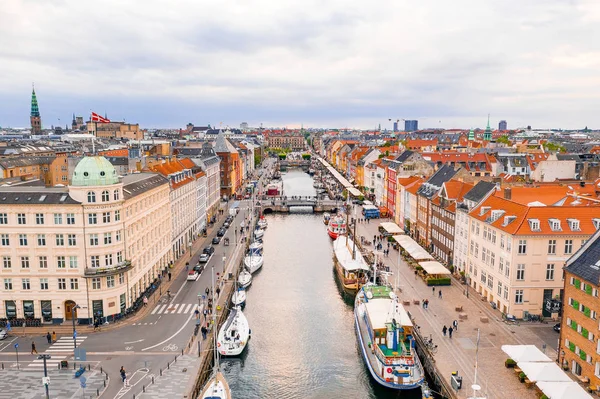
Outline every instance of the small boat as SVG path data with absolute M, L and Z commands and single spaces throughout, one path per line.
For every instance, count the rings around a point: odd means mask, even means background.
M 264 230 L 257 228 L 258 229 L 254 230 L 254 237 L 259 239 L 263 237 L 264 233 Z
M 258 227 L 262 229 L 266 229 L 268 224 L 265 218 L 264 217 L 260 217 L 262 218 L 257 222 Z
M 249 250 L 253 252 L 254 252 L 257 250 L 263 251 L 263 242 L 261 241 L 255 241 L 249 245 Z
M 330 213 L 325 212 L 323 215 L 323 223 L 326 225 L 328 225 L 329 221 L 330 221 L 331 215 Z
M 242 307 L 245 305 L 246 299 L 246 292 L 244 288 L 239 288 L 233 293 L 231 301 L 233 305 L 234 306 L 238 306 Z
M 238 356 L 243 352 L 250 338 L 250 331 L 248 322 L 240 307 L 234 307 L 231 311 L 227 319 L 219 331 L 217 341 L 217 349 L 222 356 Z
M 321 182 L 315 182 L 313 185 L 313 187 L 318 189 L 320 188 L 324 188 L 324 184 Z
M 244 269 L 240 273 L 238 279 L 238 285 L 243 288 L 246 288 L 251 285 L 252 281 L 252 277 L 251 273 Z
M 341 235 L 345 235 L 347 230 L 347 225 L 346 220 L 344 216 L 339 214 L 334 217 L 330 218 L 327 231 L 329 236 L 333 239 L 337 239 Z
M 334 256 L 334 267 L 339 280 L 345 292 L 355 296 L 358 291 L 367 281 L 367 274 L 370 268 L 357 247 L 354 241 L 346 236 L 340 236 L 333 242 Z
M 257 271 L 263 266 L 264 260 L 262 255 L 250 254 L 244 258 L 244 264 L 247 270 L 252 274 L 253 274 Z

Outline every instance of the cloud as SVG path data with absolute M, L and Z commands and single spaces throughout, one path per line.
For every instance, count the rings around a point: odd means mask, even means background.
M 488 112 L 494 120 L 507 119 L 511 126 L 574 127 L 600 125 L 600 118 L 595 111 L 600 95 L 597 73 L 600 56 L 599 30 L 600 2 L 555 0 L 486 2 L 471 0 L 414 2 L 406 0 L 377 0 L 372 2 L 341 0 L 272 1 L 268 0 L 225 1 L 105 0 L 100 4 L 79 0 L 11 0 L 0 9 L 0 125 L 27 126 L 30 82 L 35 81 L 43 120 L 69 119 L 72 112 L 84 115 L 93 109 L 140 122 L 143 126 L 178 127 L 188 122 L 221 121 L 234 126 L 243 120 L 255 125 L 265 121 L 279 125 L 302 123 L 315 125 L 371 127 L 378 125 L 392 126 L 388 119 L 419 119 L 447 127 L 484 126 Z

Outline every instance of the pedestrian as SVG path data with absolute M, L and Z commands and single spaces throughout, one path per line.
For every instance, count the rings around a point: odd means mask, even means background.
M 194 313 L 197 320 L 198 318 L 199 320 L 199 315 L 200 313 L 197 307 Z
M 172 275 L 172 274 L 169 270 L 168 275 L 168 280 L 171 281 Z
M 38 352 L 36 348 L 35 342 L 32 341 L 31 348 L 31 353 L 33 356 L 34 352 L 36 354 L 38 354 Z
M 48 344 L 52 344 L 52 337 L 50 333 L 51 332 L 47 332 L 47 335 L 46 336 Z
M 122 381 L 124 385 L 125 386 L 127 386 L 128 385 L 127 380 L 126 372 L 123 366 L 121 366 L 120 373 L 121 379 L 122 377 Z
M 435 295 L 435 285 L 434 287 L 433 285 L 432 290 L 433 295 Z
M 452 338 L 453 330 L 453 329 L 451 326 L 448 330 L 449 336 L 449 338 Z
M 220 291 L 220 287 L 217 287 L 216 291 L 217 297 L 219 296 L 221 289 Z
M 186 274 L 189 270 L 189 262 L 186 262 Z
M 422 304 L 422 308 L 425 309 L 425 299 L 423 299 Z
M 208 310 L 205 308 L 203 311 L 204 316 L 204 320 L 206 321 L 208 313 Z
M 458 327 L 458 322 L 459 321 L 455 320 L 453 322 L 454 331 L 457 331 Z
M 441 288 L 438 292 L 438 295 L 439 299 L 442 299 L 442 293 Z
M 414 272 L 415 280 L 417 280 L 418 272 L 416 269 Z
M 145 308 L 148 304 L 148 300 L 147 296 L 144 296 L 143 299 L 143 304 Z
M 205 292 L 207 299 L 209 295 L 209 291 L 210 292 L 208 287 L 206 287 Z
M 57 341 L 57 339 L 55 331 L 53 331 L 52 334 L 52 341 L 53 343 Z
M 428 309 L 429 301 L 427 298 L 425 301 L 426 302 L 425 307 L 427 309 Z
M 446 336 L 447 330 L 448 330 L 446 326 L 444 325 L 442 330 L 443 334 L 443 336 Z
M 205 340 L 207 336 L 207 332 L 208 332 L 206 327 L 204 326 L 202 326 L 201 331 L 203 339 L 204 340 Z

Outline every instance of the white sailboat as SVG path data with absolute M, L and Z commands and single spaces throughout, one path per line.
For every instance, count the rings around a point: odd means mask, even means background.
M 254 237 L 258 239 L 262 238 L 264 235 L 264 230 L 258 228 L 254 230 Z
M 200 395 L 200 398 L 205 399 L 231 399 L 231 394 L 229 386 L 223 374 L 221 373 L 220 368 L 219 354 L 217 350 L 218 345 L 217 344 L 216 317 L 216 312 L 213 312 L 213 326 L 214 330 L 213 339 L 214 364 L 213 371 L 213 375 L 206 384 Z M 212 273 L 213 300 L 215 300 L 214 293 L 214 267 L 213 265 Z
M 264 260 L 262 255 L 260 255 L 251 253 L 245 257 L 244 260 L 244 264 L 247 270 L 252 274 L 253 274 L 257 271 L 263 266 Z
M 248 322 L 240 307 L 234 307 L 231 311 L 226 321 L 219 331 L 217 339 L 217 349 L 222 356 L 238 356 L 243 352 L 250 338 L 250 330 Z
M 262 229 L 266 229 L 268 225 L 268 224 L 265 218 L 263 217 L 261 217 L 257 223 L 258 227 Z
M 249 247 L 250 252 L 262 251 L 263 247 L 263 243 L 260 241 L 253 241 L 249 246 Z
M 238 285 L 243 288 L 246 288 L 251 285 L 252 281 L 252 274 L 246 270 L 245 269 L 240 272 L 238 279 Z
M 241 307 L 245 305 L 246 299 L 246 292 L 244 288 L 238 288 L 233 294 L 231 299 L 233 306 L 239 306 Z

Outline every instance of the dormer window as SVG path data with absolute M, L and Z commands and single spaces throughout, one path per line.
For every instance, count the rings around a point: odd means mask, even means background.
M 491 208 L 492 207 L 486 206 L 482 206 L 480 209 L 480 216 L 481 216 L 488 212 Z
M 595 218 L 593 219 L 592 220 L 593 224 L 595 229 L 597 230 L 600 229 L 600 218 Z
M 581 230 L 580 225 L 580 221 L 576 219 L 567 219 L 568 224 L 571 231 L 579 231 Z
M 505 227 L 510 224 L 510 223 L 516 219 L 516 216 L 505 216 L 504 218 L 503 227 Z
M 531 230 L 534 231 L 540 231 L 540 223 L 539 219 L 528 219 L 529 225 Z
M 561 231 L 561 225 L 560 220 L 554 218 L 550 218 L 552 219 L 549 219 L 549 224 L 551 228 L 552 231 Z
M 493 210 L 491 213 L 491 222 L 494 222 L 500 218 L 505 212 L 504 210 Z

